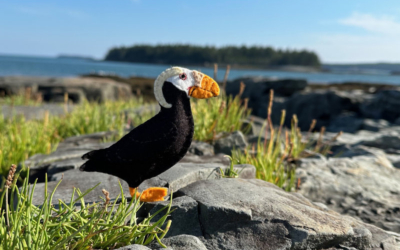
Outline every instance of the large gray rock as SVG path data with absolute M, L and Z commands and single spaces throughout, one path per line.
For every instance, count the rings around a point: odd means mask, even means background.
M 83 172 L 79 170 L 71 170 L 53 175 L 48 182 L 48 192 L 51 193 L 60 180 L 61 182 L 56 191 L 53 198 L 53 204 L 58 204 L 58 199 L 68 202 L 70 201 L 74 188 L 79 188 L 82 193 L 100 183 L 101 184 L 97 187 L 85 197 L 85 202 L 91 203 L 100 201 L 100 197 L 104 197 L 102 190 L 103 189 L 107 190 L 112 198 L 116 198 L 120 191 L 119 180 L 121 183 L 125 196 L 130 197 L 128 184 L 114 176 L 106 174 L 94 172 Z M 44 199 L 45 183 L 38 183 L 36 186 L 33 198 L 33 203 L 36 205 L 41 205 Z
M 45 101 L 64 102 L 64 93 L 68 93 L 69 99 L 75 103 L 81 102 L 85 99 L 92 101 L 96 101 L 115 100 L 121 97 L 131 97 L 131 90 L 129 85 L 109 79 L 101 78 L 92 78 L 88 77 L 82 78 L 52 78 L 44 77 L 9 76 L 5 77 L 0 77 L 0 89 L 7 94 L 23 94 L 27 88 L 30 88 L 33 94 L 41 93 Z
M 326 90 L 317 90 L 310 92 L 305 92 L 297 93 L 289 98 L 286 102 L 285 106 L 287 113 L 287 117 L 290 118 L 295 114 L 297 115 L 299 122 L 299 127 L 303 130 L 308 130 L 313 119 L 317 119 L 317 128 L 329 125 L 331 121 L 344 112 L 349 112 L 356 111 L 360 102 L 359 98 L 359 94 L 350 95 L 345 92 Z M 290 119 L 286 119 L 286 125 L 290 126 Z M 275 110 L 274 108 L 273 112 L 280 112 L 280 110 Z
M 244 77 L 233 80 L 227 83 L 226 89 L 226 93 L 231 95 L 235 95 L 239 94 L 240 88 L 240 84 L 242 81 L 245 85 L 245 88 L 242 97 L 247 98 L 256 98 L 262 95 L 269 95 L 269 92 L 272 88 L 276 94 L 284 96 L 290 96 L 297 92 L 305 89 L 307 85 L 307 81 L 302 79 L 276 79 L 261 77 Z
M 382 151 L 364 147 L 357 149 L 369 152 L 369 156 L 355 156 L 351 158 L 311 159 L 301 159 L 295 175 L 301 180 L 301 183 L 299 192 L 311 200 L 317 202 L 321 202 L 328 205 L 328 207 L 338 212 L 359 218 L 365 222 L 370 223 L 389 231 L 400 232 L 400 189 L 400 171 L 394 167 Z
M 209 156 L 214 155 L 214 150 L 213 146 L 208 143 L 205 142 L 193 141 L 189 149 L 189 153 L 193 153 L 192 154 L 201 156 L 205 155 Z
M 315 205 L 299 194 L 286 192 L 269 183 L 255 179 L 221 179 L 198 181 L 181 189 L 178 194 L 185 196 L 174 198 L 172 207 L 177 208 L 172 214 L 171 218 L 180 218 L 179 223 L 174 223 L 177 219 L 173 220 L 172 227 L 177 227 L 173 234 L 179 234 L 179 228 L 185 229 L 190 225 L 194 228 L 200 228 L 202 235 L 196 230 L 191 234 L 202 240 L 207 249 L 321 249 L 345 247 L 353 247 L 357 249 L 368 249 L 373 248 L 380 249 L 384 243 L 389 247 L 399 247 L 398 243 L 392 235 L 376 227 L 362 223 L 350 217 L 344 217 L 328 209 Z M 166 205 L 165 203 L 158 203 L 154 210 Z M 198 215 L 194 214 L 196 203 Z M 168 238 L 162 241 L 167 243 Z
M 242 132 L 240 131 L 235 131 L 227 136 L 219 139 L 214 142 L 214 151 L 216 154 L 223 153 L 221 154 L 231 155 L 233 149 L 239 150 L 243 150 L 247 147 L 247 143 L 245 138 Z
M 169 218 L 173 221 L 172 225 L 167 234 L 166 237 L 171 237 L 186 234 L 198 237 L 203 236 L 201 227 L 199 223 L 198 203 L 193 198 L 186 196 L 181 196 L 179 191 L 174 194 L 173 202 L 171 208 L 173 211 Z M 147 203 L 143 208 L 142 212 L 145 217 L 148 213 L 153 214 L 158 211 L 162 208 L 168 205 L 169 201 L 162 201 L 164 202 L 152 203 Z M 155 217 L 152 221 L 158 221 L 162 216 L 161 214 Z
M 245 89 L 241 96 L 242 99 L 248 98 L 248 107 L 252 109 L 252 114 L 258 116 L 265 118 L 267 117 L 267 111 L 269 100 L 269 94 L 271 89 L 273 89 L 275 94 L 272 116 L 273 122 L 279 122 L 280 112 L 281 110 L 286 108 L 285 103 L 289 97 L 296 93 L 305 89 L 307 85 L 307 81 L 300 79 L 275 79 L 259 77 L 243 77 L 227 83 L 226 90 L 227 94 L 235 96 L 240 92 L 240 82 L 245 83 Z

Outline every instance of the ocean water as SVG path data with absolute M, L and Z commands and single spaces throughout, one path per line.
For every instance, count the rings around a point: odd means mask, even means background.
M 155 78 L 160 72 L 173 65 L 162 65 L 135 63 L 125 63 L 115 62 L 95 61 L 76 58 L 62 58 L 40 57 L 16 56 L 0 55 L 0 76 L 20 75 L 29 76 L 45 76 L 56 77 L 75 76 L 92 73 L 107 74 L 114 74 L 125 77 L 134 76 L 150 77 Z M 245 76 L 260 76 L 280 78 L 293 78 L 304 79 L 311 83 L 328 83 L 359 82 L 389 84 L 400 85 L 400 75 L 393 75 L 380 71 L 375 73 L 370 71 L 368 74 L 355 73 L 351 73 L 341 70 L 330 72 L 317 72 L 313 73 L 293 72 L 266 70 L 245 70 L 231 69 L 229 76 L 229 80 Z M 211 76 L 213 76 L 213 69 L 202 67 L 191 67 Z M 217 78 L 220 80 L 224 78 L 225 69 L 219 69 Z

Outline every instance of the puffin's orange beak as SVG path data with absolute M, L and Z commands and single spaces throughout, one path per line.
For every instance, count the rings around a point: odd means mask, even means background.
M 205 99 L 218 96 L 220 94 L 220 90 L 218 84 L 210 77 L 199 72 L 195 71 L 194 72 L 194 77 L 196 81 L 196 86 L 191 87 L 189 91 L 189 96 L 194 97 L 200 99 Z

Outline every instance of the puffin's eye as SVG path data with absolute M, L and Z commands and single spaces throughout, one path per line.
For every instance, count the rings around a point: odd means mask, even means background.
M 187 77 L 186 73 L 183 73 L 179 75 L 179 78 L 183 80 L 186 80 L 187 78 Z

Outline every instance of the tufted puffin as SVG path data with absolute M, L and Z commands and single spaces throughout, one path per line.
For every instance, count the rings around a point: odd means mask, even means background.
M 108 148 L 91 151 L 81 157 L 88 160 L 80 167 L 80 171 L 101 172 L 116 176 L 126 181 L 129 186 L 131 196 L 139 197 L 140 193 L 135 190 L 143 181 L 158 175 L 170 168 L 182 159 L 187 152 L 191 144 L 194 132 L 194 123 L 190 103 L 190 97 L 205 99 L 218 96 L 220 92 L 218 85 L 212 78 L 200 72 L 180 67 L 172 67 L 161 73 L 154 82 L 154 94 L 161 108 L 160 112 L 149 120 L 134 129 Z M 162 200 L 167 194 L 167 188 L 152 187 L 143 191 L 140 197 L 141 201 L 149 202 Z

